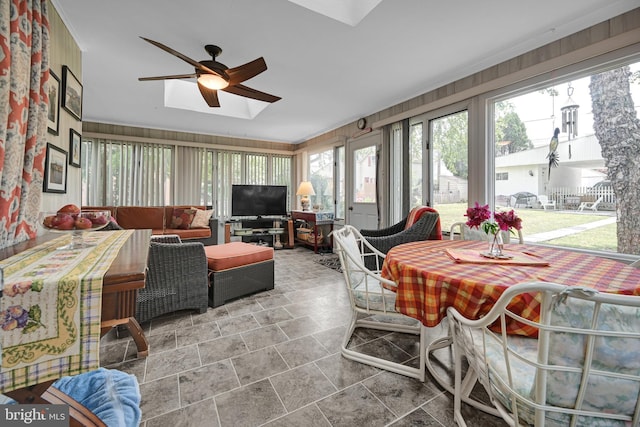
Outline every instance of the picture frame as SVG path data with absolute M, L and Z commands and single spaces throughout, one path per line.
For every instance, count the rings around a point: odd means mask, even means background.
M 76 167 L 81 167 L 81 134 L 73 129 L 70 129 L 69 146 L 69 165 Z
M 47 128 L 48 132 L 55 135 L 59 135 L 59 130 L 60 98 L 60 94 L 61 84 L 60 79 L 54 72 L 50 70 L 49 91 L 48 89 L 49 101 L 49 108 L 47 122 Z
M 44 176 L 43 191 L 50 193 L 66 193 L 67 173 L 67 152 L 64 150 L 50 143 L 47 143 Z
M 82 120 L 82 96 L 83 89 L 82 85 L 70 69 L 66 64 L 63 68 L 63 86 L 62 107 L 78 120 Z

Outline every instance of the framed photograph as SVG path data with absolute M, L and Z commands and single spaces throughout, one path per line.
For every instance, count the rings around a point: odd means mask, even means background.
M 49 91 L 48 90 L 49 100 L 48 123 L 48 132 L 58 136 L 59 130 L 60 99 L 60 89 L 61 83 L 59 77 L 57 76 L 50 70 Z
M 73 129 L 70 129 L 69 152 L 69 164 L 76 167 L 81 167 L 81 136 L 78 132 Z
M 67 152 L 50 143 L 47 143 L 44 177 L 43 191 L 51 193 L 66 193 L 67 169 Z
M 78 120 L 82 120 L 82 85 L 69 68 L 65 65 L 63 68 L 63 86 L 62 107 L 66 110 Z

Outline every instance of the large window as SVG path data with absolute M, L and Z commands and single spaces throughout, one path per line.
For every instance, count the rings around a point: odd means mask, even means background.
M 592 250 L 637 253 L 637 249 L 627 238 L 628 233 L 618 229 L 636 223 L 635 217 L 640 210 L 637 179 L 640 173 L 637 161 L 640 123 L 637 114 L 640 103 L 640 62 L 627 65 L 619 64 L 612 68 L 596 70 L 586 74 L 569 76 L 561 80 L 539 84 L 532 89 L 495 100 L 493 104 L 493 120 L 495 177 L 494 190 L 496 207 L 505 209 L 514 208 L 523 219 L 523 230 L 526 241 Z M 540 198 L 555 201 L 556 209 L 544 209 L 540 202 Z
M 343 145 L 339 147 L 333 147 L 323 151 L 309 154 L 308 158 L 309 172 L 309 179 L 314 187 L 315 195 L 311 197 L 313 208 L 321 211 L 334 212 L 336 218 L 341 219 L 345 217 L 345 149 Z
M 82 205 L 97 206 L 113 205 L 118 206 L 132 205 L 157 206 L 176 204 L 187 205 L 192 204 L 213 206 L 218 217 L 225 218 L 231 215 L 231 184 L 252 184 L 285 185 L 289 187 L 288 201 L 291 201 L 292 156 L 257 153 L 219 151 L 201 147 L 148 144 L 97 139 L 84 139 L 83 143 L 82 156 Z

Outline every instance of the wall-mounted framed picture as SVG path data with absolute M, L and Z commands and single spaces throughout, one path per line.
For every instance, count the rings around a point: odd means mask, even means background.
M 66 110 L 78 120 L 82 120 L 82 94 L 83 88 L 80 82 L 66 64 L 63 68 L 63 86 L 62 107 Z
M 78 132 L 73 129 L 70 129 L 69 152 L 69 164 L 76 167 L 81 167 L 81 136 Z
M 67 152 L 50 143 L 47 143 L 44 177 L 43 191 L 51 193 L 66 193 L 67 169 Z
M 59 78 L 50 70 L 49 88 L 48 93 L 49 97 L 48 126 L 48 132 L 58 136 L 59 130 L 60 99 L 60 93 L 61 83 Z

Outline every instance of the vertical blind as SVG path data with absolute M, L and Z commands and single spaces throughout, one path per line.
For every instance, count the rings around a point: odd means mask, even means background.
M 289 187 L 287 200 L 291 201 L 292 156 L 256 153 L 220 151 L 202 147 L 179 146 L 93 139 L 84 139 L 82 151 L 82 206 L 124 206 L 131 205 L 142 206 L 185 205 L 193 204 L 211 206 L 215 209 L 216 216 L 223 220 L 231 217 L 231 189 L 233 184 L 250 184 L 285 185 Z

